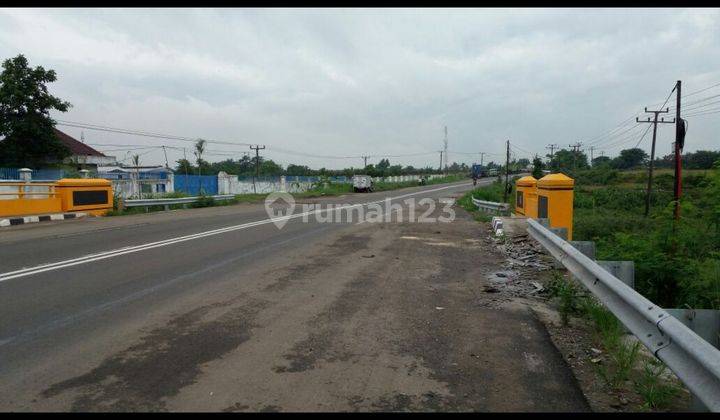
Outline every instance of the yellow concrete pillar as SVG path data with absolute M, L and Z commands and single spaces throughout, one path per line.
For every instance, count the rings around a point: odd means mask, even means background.
M 62 201 L 62 211 L 76 211 L 87 212 L 94 215 L 103 215 L 109 210 L 113 209 L 113 196 L 111 182 L 105 179 L 75 179 L 65 178 L 56 182 L 56 190 Z
M 515 214 L 537 219 L 537 180 L 531 176 L 526 176 L 516 180 L 516 201 Z
M 547 175 L 537 181 L 537 196 L 538 200 L 537 209 L 537 218 L 548 218 L 550 227 L 557 228 L 567 228 L 567 239 L 572 241 L 573 215 L 574 180 L 561 173 Z

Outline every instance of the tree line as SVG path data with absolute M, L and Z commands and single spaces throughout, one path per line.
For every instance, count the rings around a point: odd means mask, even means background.
M 613 158 L 606 156 L 597 156 L 592 159 L 592 167 L 598 168 L 603 167 L 622 170 L 647 167 L 650 161 L 649 154 L 640 148 L 628 148 L 620 151 L 619 155 Z M 560 171 L 564 170 L 571 171 L 575 169 L 586 169 L 591 166 L 586 152 L 562 149 L 551 155 L 547 155 L 549 161 L 547 165 L 551 170 Z M 720 160 L 720 151 L 698 150 L 699 151 L 685 153 L 681 156 L 683 167 L 687 169 L 711 169 L 715 161 Z M 653 165 L 657 168 L 674 168 L 674 157 L 671 153 L 662 157 L 656 157 Z
M 427 166 L 423 167 L 415 167 L 410 165 L 404 166 L 400 164 L 392 165 L 388 159 L 381 159 L 377 164 L 369 164 L 364 167 L 351 167 L 340 169 L 329 169 L 325 168 L 315 169 L 305 165 L 295 164 L 289 164 L 285 167 L 268 158 L 262 156 L 258 157 L 259 167 L 257 167 L 256 157 L 245 155 L 237 159 L 226 159 L 222 161 L 211 163 L 201 158 L 192 162 L 186 159 L 177 160 L 174 170 L 176 174 L 192 174 L 215 175 L 222 171 L 226 173 L 241 176 L 251 176 L 257 173 L 262 176 L 275 176 L 279 175 L 294 176 L 351 176 L 357 174 L 369 175 L 375 177 L 426 174 L 437 174 L 445 172 L 439 168 Z M 469 165 L 462 163 L 453 162 L 448 168 L 448 172 L 455 173 L 466 173 L 470 171 Z

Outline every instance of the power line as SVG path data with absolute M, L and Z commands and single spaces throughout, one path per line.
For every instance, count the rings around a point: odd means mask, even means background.
M 719 112 L 720 112 L 720 108 L 713 108 L 715 109 L 704 110 L 701 112 L 699 112 L 691 114 L 683 115 L 686 117 L 690 117 L 706 115 L 715 114 Z
M 170 140 L 190 142 L 196 143 L 199 138 L 191 138 L 179 136 L 141 131 L 137 130 L 119 128 L 83 123 L 60 120 L 56 120 L 58 125 L 108 132 L 146 137 L 159 138 Z M 249 146 L 249 143 L 223 141 L 206 139 L 207 143 L 221 144 L 239 146 Z

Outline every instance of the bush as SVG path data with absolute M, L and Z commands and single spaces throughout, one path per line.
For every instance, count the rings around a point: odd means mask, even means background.
M 582 171 L 578 171 L 574 174 L 576 185 L 608 185 L 617 183 L 619 179 L 618 175 L 619 171 L 605 167 L 600 167 Z
M 211 196 L 206 195 L 203 195 L 199 196 L 198 200 L 190 204 L 192 208 L 196 208 L 211 207 L 216 205 L 216 203 L 215 199 Z

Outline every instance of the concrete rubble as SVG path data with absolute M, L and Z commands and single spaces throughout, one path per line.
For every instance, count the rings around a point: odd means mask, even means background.
M 488 285 L 484 290 L 489 293 L 500 293 L 509 297 L 528 297 L 542 293 L 545 289 L 537 280 L 539 272 L 547 271 L 553 268 L 552 258 L 544 252 L 542 246 L 525 233 L 517 233 L 511 237 L 503 236 L 487 236 L 486 241 L 496 247 L 506 258 L 501 265 L 503 270 L 487 274 Z

